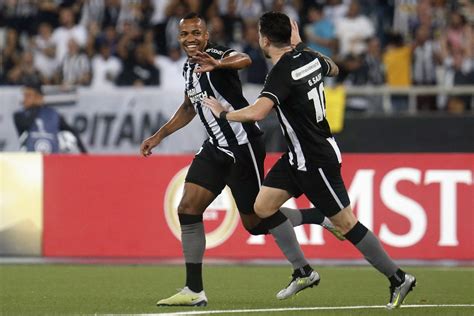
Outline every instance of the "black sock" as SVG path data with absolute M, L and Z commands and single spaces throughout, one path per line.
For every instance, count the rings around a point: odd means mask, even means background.
M 321 211 L 316 208 L 310 208 L 308 209 L 302 209 L 300 210 L 302 217 L 302 223 L 305 224 L 320 224 L 324 222 L 325 216 Z
M 399 269 L 398 269 L 395 274 L 390 277 L 389 278 L 389 279 L 391 286 L 396 286 L 394 287 L 401 285 L 405 280 L 405 273 L 403 270 Z
M 305 277 L 310 275 L 313 270 L 309 264 L 306 265 L 298 269 L 295 269 L 293 275 L 293 277 Z
M 203 289 L 202 274 L 202 263 L 186 263 L 186 286 L 192 291 L 197 293 L 202 291 Z

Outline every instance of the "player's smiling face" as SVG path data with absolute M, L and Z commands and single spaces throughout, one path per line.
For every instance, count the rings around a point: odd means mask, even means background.
M 188 57 L 192 57 L 199 51 L 203 51 L 207 43 L 209 38 L 209 34 L 206 28 L 205 22 L 199 18 L 194 18 L 192 19 L 181 20 L 179 27 L 180 28 L 179 39 L 182 48 L 186 53 Z

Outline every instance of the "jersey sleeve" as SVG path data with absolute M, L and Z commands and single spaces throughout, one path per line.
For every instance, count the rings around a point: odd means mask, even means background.
M 331 70 L 331 66 L 326 60 L 326 59 L 321 56 L 321 54 L 315 51 L 310 48 L 306 47 L 305 50 L 313 55 L 319 62 L 321 66 L 321 72 L 323 76 L 328 76 Z
M 217 45 L 213 45 L 207 48 L 206 48 L 205 52 L 207 53 L 215 59 L 223 59 L 223 58 L 228 56 L 230 53 L 235 52 L 235 50 L 231 48 L 225 46 Z
M 260 97 L 266 97 L 272 100 L 275 105 L 281 104 L 288 96 L 290 92 L 291 85 L 290 76 L 290 70 L 288 66 L 284 64 L 277 63 L 270 72 L 267 77 L 265 81 L 264 86 L 259 96 Z

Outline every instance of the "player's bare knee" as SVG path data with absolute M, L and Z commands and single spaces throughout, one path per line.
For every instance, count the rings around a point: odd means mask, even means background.
M 187 201 L 181 201 L 179 204 L 177 209 L 178 213 L 178 214 L 197 215 L 201 215 L 202 213 L 191 203 Z
M 261 202 L 260 204 L 257 200 L 254 205 L 254 210 L 258 217 L 259 216 L 261 218 L 266 218 L 270 216 L 274 213 L 271 208 L 265 207 Z
M 348 232 L 354 227 L 357 222 L 357 220 L 350 207 L 347 207 L 340 212 L 334 216 L 330 218 L 331 221 L 334 225 L 342 234 L 346 234 Z
M 336 228 L 343 234 L 344 234 L 348 233 L 354 226 L 356 224 L 349 220 L 341 220 L 336 222 L 333 222 L 333 223 Z

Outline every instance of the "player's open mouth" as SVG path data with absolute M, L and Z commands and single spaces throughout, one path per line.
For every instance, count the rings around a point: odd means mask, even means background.
M 191 49 L 195 49 L 199 46 L 197 44 L 193 44 L 189 45 L 190 44 L 186 45 L 186 48 Z

